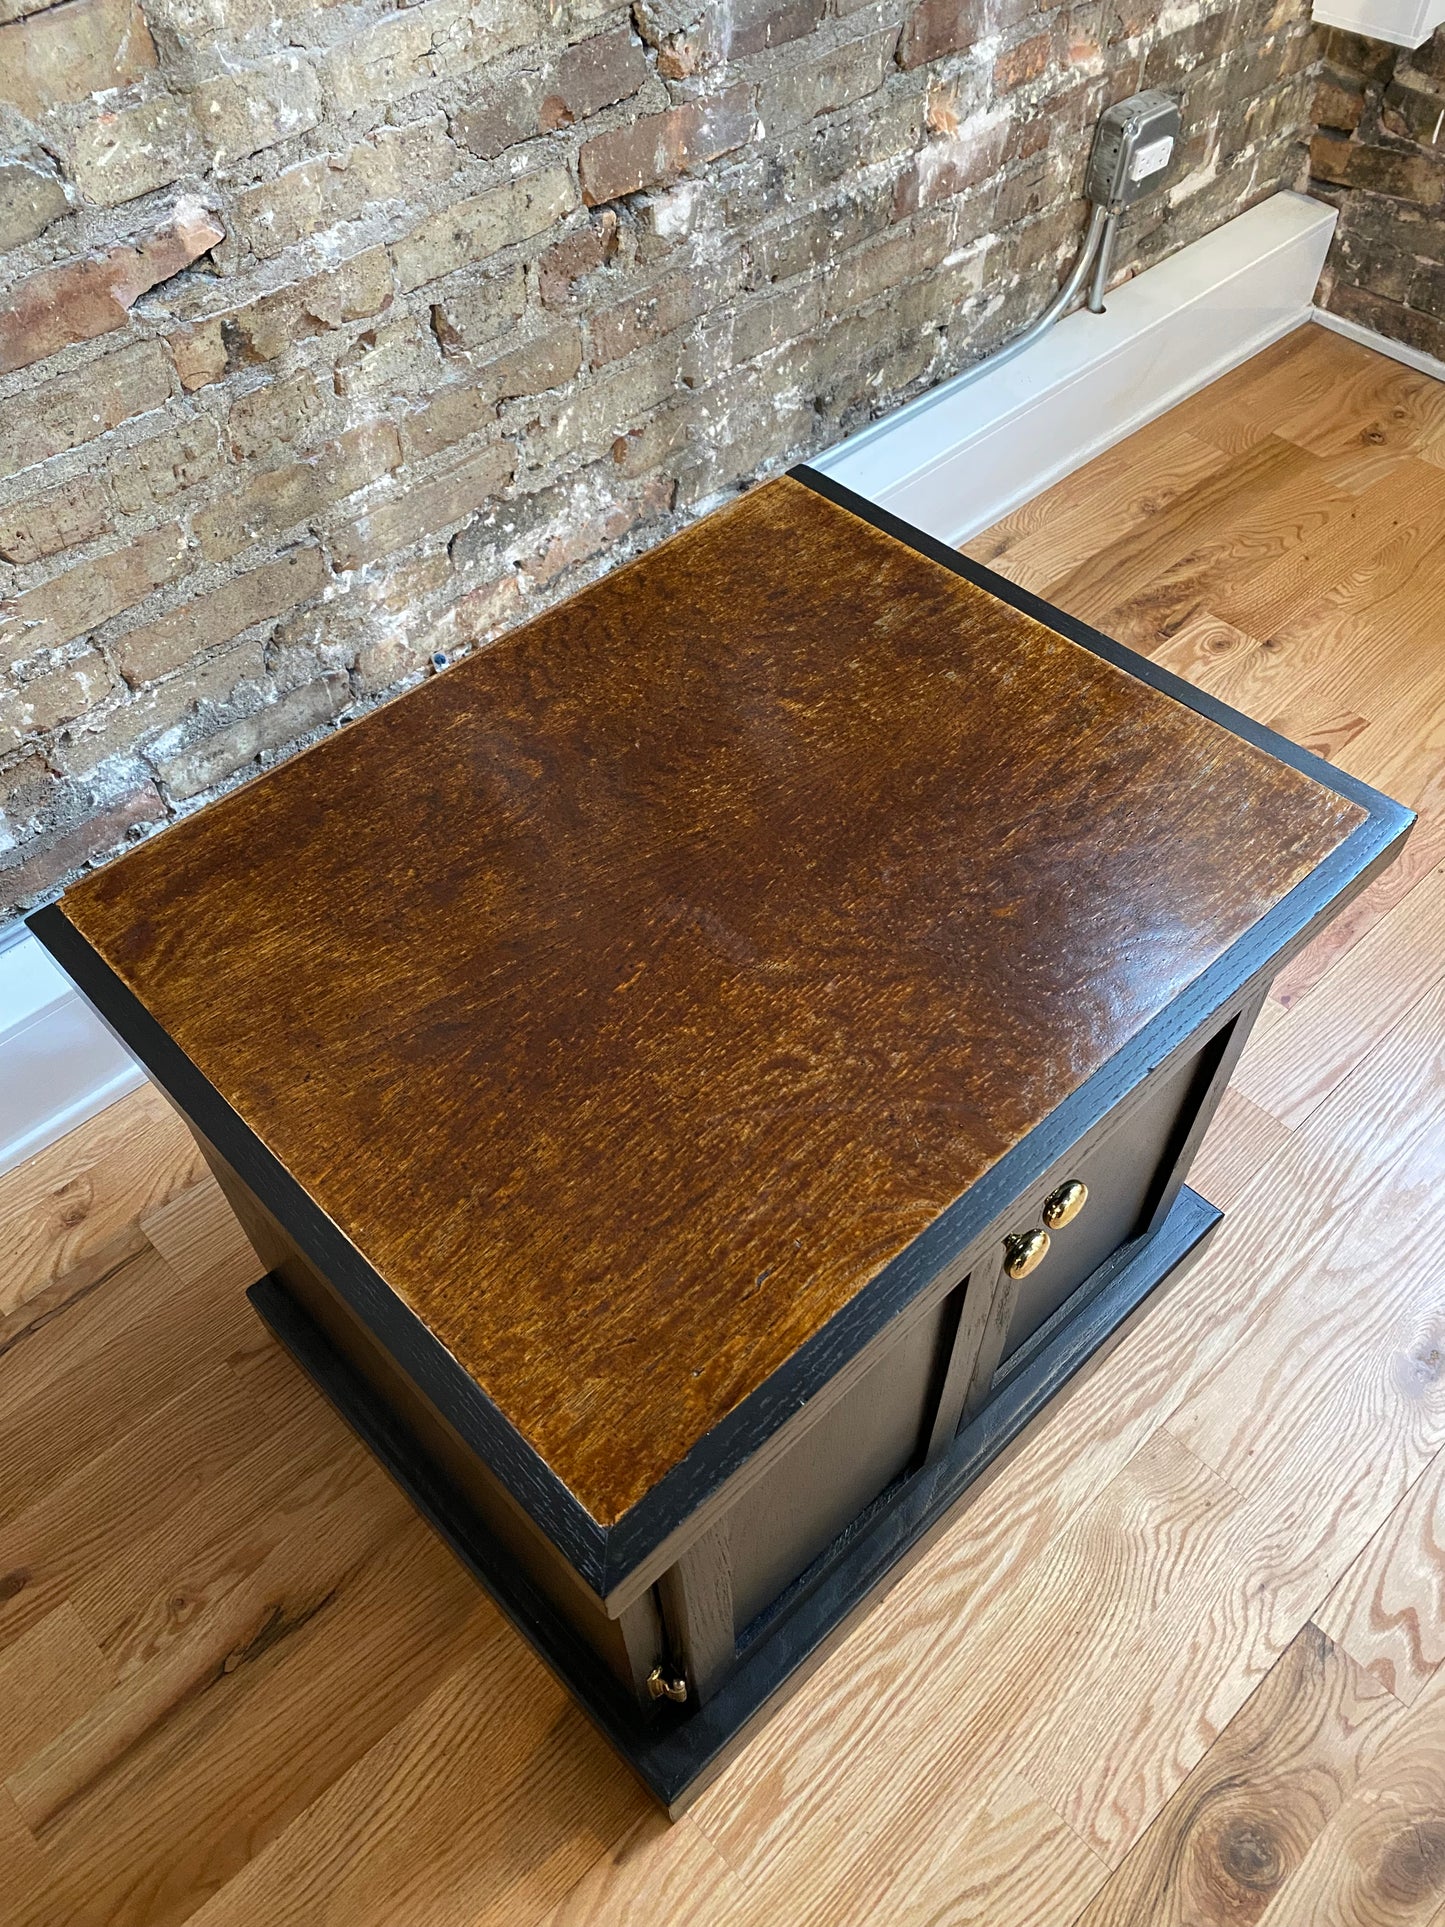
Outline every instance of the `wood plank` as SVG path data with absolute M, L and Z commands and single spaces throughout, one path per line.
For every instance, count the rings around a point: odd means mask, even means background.
M 1386 737 L 1409 715 L 1412 735 L 1432 720 L 1437 707 L 1433 685 L 1439 681 L 1438 612 L 1445 579 L 1441 542 L 1445 535 L 1445 509 L 1433 494 L 1414 505 L 1409 521 L 1378 552 L 1318 598 L 1304 604 L 1277 625 L 1274 639 L 1290 658 L 1289 672 L 1277 682 L 1274 710 L 1263 720 L 1292 737 L 1306 735 L 1322 719 L 1349 712 L 1366 713 Z M 1357 767 L 1362 761 L 1358 754 L 1344 766 Z M 1414 797 L 1403 793 L 1399 799 L 1413 805 Z M 1363 760 L 1374 761 L 1373 747 Z
M 1312 328 L 1300 327 L 1171 409 L 1167 418 L 1178 427 L 1230 455 L 1241 455 L 1272 431 L 1275 420 L 1283 416 L 1292 397 L 1326 393 L 1337 383 L 1336 352 L 1332 345 L 1316 343 Z
M 61 1808 L 39 1832 L 50 1874 L 42 1893 L 14 1915 L 14 1927 L 151 1927 L 176 1927 L 281 1832 L 478 1646 L 496 1637 L 497 1617 L 478 1597 L 474 1584 L 420 1523 L 410 1523 L 383 1548 L 349 1572 L 337 1573 L 323 1599 L 300 1624 L 278 1624 L 115 1763 L 112 1769 Z
M 1329 591 L 1415 523 L 1421 512 L 1445 504 L 1445 473 L 1423 462 L 1405 461 L 1385 479 L 1359 494 L 1338 494 L 1321 518 L 1301 519 L 1298 539 L 1278 555 L 1233 573 L 1212 590 L 1211 605 L 1220 616 L 1254 635 L 1269 636 L 1302 605 Z
M 1310 355 L 1309 364 L 1319 375 L 1307 393 L 1302 387 L 1281 398 L 1282 406 L 1271 409 L 1279 434 L 1322 457 L 1388 450 L 1432 460 L 1445 435 L 1445 398 L 1440 383 L 1425 374 L 1337 336 L 1338 347 Z
M 647 1797 L 549 1674 L 508 1628 L 495 1624 L 491 1638 L 477 1642 L 430 1695 L 195 1915 L 191 1927 L 288 1927 L 299 1919 L 373 1927 L 530 1927 L 565 1896 L 598 1856 L 638 1823 Z
M 1307 1623 L 1078 1920 L 1081 1927 L 1253 1927 L 1355 1784 L 1363 1757 L 1400 1712 L 1395 1702 L 1320 1631 Z
M 326 1601 L 339 1576 L 355 1569 L 400 1531 L 411 1515 L 395 1489 L 378 1493 L 374 1478 L 354 1476 L 349 1486 L 333 1487 L 311 1508 L 291 1507 L 283 1523 L 268 1519 L 259 1552 L 241 1520 L 231 1530 L 236 1544 L 231 1568 L 196 1584 L 196 1562 L 178 1547 L 174 1555 L 186 1570 L 164 1606 L 160 1627 L 149 1639 L 115 1643 L 105 1657 L 118 1682 L 11 1777 L 10 1790 L 27 1824 L 44 1830 L 67 1805 L 98 1784 L 145 1738 L 156 1734 L 196 1694 L 308 1620 Z
M 156 1254 L 141 1254 L 78 1308 L 84 1315 L 58 1318 L 21 1336 L 0 1359 L 0 1459 L 7 1473 L 0 1495 L 0 1521 L 15 1517 L 86 1458 L 95 1455 L 173 1395 L 178 1384 L 222 1361 L 230 1347 L 253 1344 L 255 1323 L 246 1300 L 222 1279 L 216 1289 L 201 1289 L 178 1278 Z
M 1207 1375 L 1198 1378 L 1167 1422 L 1181 1441 L 1241 1491 L 1273 1487 L 1296 1534 L 1340 1533 L 1345 1510 L 1358 1504 L 1370 1523 L 1351 1550 L 1361 1548 L 1388 1506 L 1399 1502 L 1445 1439 L 1445 1405 L 1436 1340 L 1435 1225 L 1419 1204 L 1445 1177 L 1445 985 L 1424 996 L 1333 1103 L 1354 1113 L 1364 1168 L 1361 1189 L 1329 1200 L 1327 1166 L 1311 1166 L 1309 1126 L 1296 1131 L 1271 1176 L 1295 1214 L 1290 1237 L 1256 1252 L 1255 1271 L 1262 1288 L 1249 1329 Z M 1310 1213 L 1333 1216 L 1330 1241 L 1321 1247 L 1307 1222 Z M 1410 1121 L 1391 1130 L 1381 1114 L 1382 1103 Z
M 1290 1130 L 1235 1088 L 1228 1088 L 1224 1095 L 1191 1170 L 1189 1183 L 1212 1202 L 1227 1209 L 1234 1205 L 1288 1140 Z
M 149 1412 L 94 1457 L 86 1456 L 47 1486 L 36 1502 L 0 1527 L 0 1647 L 16 1637 L 84 1584 L 174 1520 L 220 1473 L 284 1432 L 285 1416 L 223 1362 L 184 1380 L 173 1398 Z M 315 1409 L 314 1394 L 297 1387 L 296 1402 L 309 1413 Z
M 1193 436 L 1177 431 L 1167 415 L 1044 492 L 962 547 L 964 553 L 995 568 L 1020 585 L 1038 591 L 1049 581 L 1079 565 L 1100 546 L 1122 538 L 1139 523 L 1174 503 L 1184 491 L 1224 467 L 1227 456 Z
M 1413 1703 L 1445 1660 L 1445 1453 L 1432 1461 L 1341 1578 L 1315 1617 L 1320 1627 L 1399 1700 Z
M 83 1290 L 145 1247 L 139 1218 L 168 1202 L 200 1178 L 205 1167 L 189 1133 L 155 1087 L 146 1084 L 104 1110 L 0 1179 L 0 1317 L 8 1317 L 64 1280 L 72 1294 Z
M 361 1541 L 352 1551 L 358 1557 L 414 1516 L 404 1498 L 366 1451 L 312 1394 L 282 1425 L 271 1424 L 249 1451 L 234 1457 L 188 1499 L 174 1506 L 152 1530 L 119 1547 L 109 1560 L 95 1563 L 72 1587 L 70 1598 L 122 1677 L 146 1665 L 184 1634 L 191 1620 L 231 1589 L 251 1580 L 265 1588 L 268 1613 L 287 1625 L 303 1620 L 322 1595 L 342 1556 L 323 1557 L 333 1517 L 357 1514 Z M 272 1561 L 292 1543 L 310 1541 L 318 1554 L 313 1566 L 283 1556 L 278 1569 Z
M 1296 1127 L 1340 1084 L 1411 1006 L 1445 977 L 1445 871 L 1435 869 L 1394 908 L 1372 926 L 1306 998 L 1291 1007 L 1255 1048 L 1248 1048 L 1235 1072 L 1234 1087 L 1281 1123 Z
M 1425 1927 L 1435 1919 L 1445 1893 L 1445 1676 L 1435 1675 L 1415 1703 L 1392 1720 L 1363 1760 L 1351 1791 L 1325 1822 L 1295 1873 L 1278 1889 L 1260 1918 L 1259 1927 L 1294 1927 L 1302 1921 L 1318 1927 Z
M 217 1282 L 216 1273 L 223 1273 L 241 1293 L 264 1274 L 264 1268 L 215 1180 L 209 1177 L 141 1218 L 141 1231 L 181 1279 L 191 1283 Z
M 821 1839 L 804 1872 L 750 1888 L 749 1927 L 786 1919 L 791 1927 L 953 1927 L 1035 1927 L 1044 1922 L 1071 1923 L 1107 1877 L 1107 1870 L 1018 1774 L 1006 1774 L 985 1790 L 979 1787 L 971 1770 L 955 1758 L 944 1765 L 929 1799 L 913 1802 L 891 1823 L 869 1831 L 859 1854 L 844 1856 L 828 1853 Z
M 94 1638 L 69 1603 L 60 1604 L 0 1655 L 0 1706 L 5 1710 L 0 1726 L 0 1779 L 8 1776 L 50 1740 L 106 1690 L 112 1680 L 108 1663 Z
M 1403 853 L 1279 973 L 1270 990 L 1270 1002 L 1288 1010 L 1310 993 L 1339 961 L 1434 871 L 1445 866 L 1445 807 L 1437 807 L 1421 817 L 1407 839 Z
M 655 1809 L 642 1816 L 615 1845 L 602 1855 L 559 1905 L 548 1914 L 542 1927 L 634 1927 L 643 1920 L 688 1922 L 690 1927 L 743 1927 L 750 1910 L 741 1884 L 687 1815 L 672 1823 Z
M 0 1784 L 0 1891 L 11 1905 L 19 1904 L 22 1897 L 29 1902 L 43 1883 L 45 1870 L 41 1851 L 22 1819 L 5 1787 Z
M 1215 475 L 1185 492 L 1178 501 L 1047 584 L 1047 599 L 1145 652 L 1152 652 L 1202 609 L 1213 606 L 1213 586 L 1238 569 L 1277 557 L 1349 499 L 1325 479 L 1314 456 L 1270 435 Z

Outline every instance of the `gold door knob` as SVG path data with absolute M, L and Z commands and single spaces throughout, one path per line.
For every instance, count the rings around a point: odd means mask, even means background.
M 1088 1200 L 1088 1188 L 1082 1181 L 1070 1180 L 1059 1186 L 1046 1200 L 1042 1214 L 1045 1225 L 1056 1230 L 1068 1225 L 1079 1215 Z
M 1020 1279 L 1027 1276 L 1042 1262 L 1050 1247 L 1049 1233 L 1041 1228 L 1035 1228 L 1008 1238 L 1004 1268 L 1009 1278 Z

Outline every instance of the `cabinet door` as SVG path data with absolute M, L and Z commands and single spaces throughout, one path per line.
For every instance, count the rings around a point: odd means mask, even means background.
M 1049 1231 L 1047 1255 L 1020 1281 L 1003 1343 L 1002 1363 L 1030 1339 L 1110 1256 L 1147 1229 L 1164 1170 L 1168 1167 L 1187 1112 L 1196 1101 L 1201 1059 L 1193 1057 L 1164 1078 L 1122 1122 L 1075 1156 L 1046 1192 L 1023 1202 L 1009 1238 L 1017 1242 L 1046 1227 L 1048 1199 L 1062 1197 L 1068 1185 L 1083 1184 L 1086 1201 L 1066 1225 Z

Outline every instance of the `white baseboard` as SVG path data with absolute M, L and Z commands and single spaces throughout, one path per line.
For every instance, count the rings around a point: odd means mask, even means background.
M 969 384 L 948 383 L 864 430 L 812 464 L 950 544 L 963 540 L 1307 319 L 1334 225 L 1334 211 L 1299 195 L 1276 195 L 1110 294 L 1107 315 L 1075 314 L 1010 364 Z M 49 1144 L 142 1080 L 142 1072 L 28 935 L 0 952 L 0 1172 Z
M 33 938 L 24 933 L 0 950 L 0 1174 L 38 1152 L 143 1081 L 144 1072 L 97 1017 Z
M 955 546 L 1308 319 L 1336 219 L 1333 209 L 1288 191 L 1270 198 L 1112 292 L 1104 316 L 1077 311 L 1016 359 L 974 380 L 955 379 L 859 432 L 811 465 L 944 541 Z
M 1445 361 L 1317 306 L 1310 317 L 1318 324 L 1436 380 L 1445 382 Z

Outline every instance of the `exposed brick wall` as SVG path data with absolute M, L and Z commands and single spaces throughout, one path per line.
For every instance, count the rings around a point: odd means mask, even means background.
M 1318 131 L 1311 145 L 1311 191 L 1338 207 L 1340 217 L 1322 285 L 1320 300 L 1330 310 L 1445 361 L 1445 31 L 1442 27 L 1425 46 L 1412 52 L 1333 31 L 1322 36 L 1323 64 L 1315 111 Z
M 811 451 L 987 350 L 1039 309 L 1078 242 L 1087 136 L 1102 105 L 1147 83 L 1183 90 L 1187 140 L 1169 195 L 1141 208 L 1118 257 L 1128 272 L 1301 176 L 1313 75 L 1304 0 L 1187 0 L 1162 10 L 1121 0 L 635 0 L 431 0 L 401 9 L 371 0 L 0 0 L 0 833 L 0 914 L 52 892 L 68 875 L 456 654 L 484 642 L 737 488 Z

